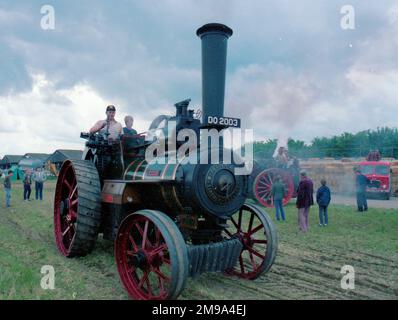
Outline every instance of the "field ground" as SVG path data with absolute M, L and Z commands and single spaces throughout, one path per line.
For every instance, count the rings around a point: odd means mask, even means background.
M 396 209 L 398 210 L 398 197 L 392 197 L 388 200 L 376 199 L 369 199 L 367 200 L 369 207 L 374 208 Z M 351 205 L 355 205 L 356 201 L 356 200 L 355 196 L 339 195 L 341 194 L 337 195 L 333 195 L 333 203 L 338 204 Z
M 289 204 L 286 209 L 287 213 L 287 223 L 277 223 L 279 238 L 279 249 L 275 263 L 270 272 L 253 281 L 246 281 L 220 274 L 204 274 L 195 279 L 189 279 L 180 299 L 237 299 L 241 300 L 254 299 L 398 299 L 398 209 L 371 209 L 365 214 L 356 213 L 353 207 L 345 205 L 330 205 L 330 226 L 321 228 L 317 224 L 317 208 L 313 207 L 310 214 L 310 233 L 301 235 L 297 230 L 297 216 L 294 204 Z M 113 257 L 113 244 L 100 238 L 94 252 L 86 257 L 77 259 L 67 259 L 60 256 L 54 244 L 52 220 L 52 202 L 55 182 L 48 182 L 45 186 L 44 202 L 22 202 L 22 185 L 14 184 L 12 203 L 13 207 L 9 209 L 4 208 L 4 190 L 0 187 L 0 299 L 129 299 L 120 282 Z M 42 276 L 40 272 L 42 265 L 52 265 L 55 269 L 55 290 L 43 290 L 39 284 Z M 340 272 L 343 265 L 352 265 L 355 269 L 355 290 L 342 290 L 340 284 L 342 276 Z M 268 211 L 274 220 L 273 211 Z

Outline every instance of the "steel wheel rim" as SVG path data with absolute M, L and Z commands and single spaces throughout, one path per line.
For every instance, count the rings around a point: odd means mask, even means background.
M 242 251 L 239 257 L 237 265 L 233 269 L 225 271 L 228 274 L 237 276 L 246 279 L 256 279 L 263 271 L 266 258 L 266 253 L 268 246 L 268 237 L 265 232 L 265 228 L 263 223 L 254 210 L 253 210 L 245 205 L 239 210 L 237 220 L 232 215 L 230 226 L 231 226 L 230 231 L 226 229 L 224 231 L 229 239 L 230 238 L 236 237 L 240 239 L 243 245 Z M 243 217 L 245 212 L 251 213 L 248 219 Z
M 116 241 L 115 252 L 118 269 L 121 279 L 129 294 L 133 299 L 146 300 L 162 300 L 167 299 L 169 294 L 168 290 L 171 286 L 172 262 L 169 253 L 168 245 L 165 240 L 160 229 L 156 226 L 152 220 L 144 216 L 134 214 L 128 217 L 121 227 L 118 233 L 119 235 Z M 141 236 L 143 241 L 139 241 Z
M 254 193 L 255 197 L 263 206 L 268 207 L 274 207 L 271 191 L 272 185 L 276 176 L 280 176 L 286 188 L 287 192 L 283 199 L 283 205 L 286 205 L 293 196 L 294 187 L 292 177 L 288 174 L 282 170 L 278 169 L 269 169 L 261 172 L 256 178 L 254 184 Z
M 76 226 L 78 211 L 78 194 L 76 174 L 75 173 L 71 162 L 67 162 L 63 166 L 59 175 L 55 194 L 54 209 L 54 226 L 56 243 L 59 250 L 63 255 L 68 256 L 70 253 L 76 234 Z

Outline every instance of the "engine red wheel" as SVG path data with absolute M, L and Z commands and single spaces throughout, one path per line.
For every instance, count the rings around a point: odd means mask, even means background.
M 277 176 L 281 177 L 283 183 L 284 183 L 286 191 L 285 195 L 283 199 L 283 204 L 286 205 L 292 197 L 294 192 L 294 185 L 293 178 L 290 173 L 289 173 L 284 170 L 275 168 L 265 170 L 258 174 L 254 182 L 253 188 L 255 197 L 259 203 L 266 207 L 274 207 L 273 200 L 271 194 L 271 188 Z
M 63 164 L 59 173 L 55 192 L 54 207 L 54 233 L 57 247 L 61 254 L 68 257 L 81 256 L 90 252 L 93 248 L 98 234 L 100 222 L 101 214 L 100 210 L 101 206 L 100 185 L 98 174 L 94 165 L 87 161 L 73 161 L 67 160 Z
M 239 211 L 233 215 L 228 223 L 228 228 L 224 230 L 227 238 L 237 237 L 241 240 L 243 247 L 237 265 L 231 270 L 226 271 L 227 274 L 237 276 L 241 278 L 253 280 L 269 270 L 274 262 L 277 250 L 278 242 L 276 229 L 272 221 L 264 211 L 257 205 L 245 203 Z
M 119 274 L 122 282 L 131 298 L 141 300 L 153 300 L 176 299 L 184 287 L 188 274 L 188 254 L 185 242 L 179 230 L 173 221 L 167 216 L 161 212 L 150 210 L 142 210 L 126 217 L 121 224 L 119 228 L 115 244 L 115 257 Z

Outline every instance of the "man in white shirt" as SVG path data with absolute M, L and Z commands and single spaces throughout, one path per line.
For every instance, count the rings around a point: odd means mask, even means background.
M 99 132 L 104 135 L 109 134 L 107 139 L 113 139 L 111 140 L 119 139 L 123 131 L 122 126 L 120 123 L 115 120 L 116 109 L 114 105 L 111 105 L 107 106 L 106 111 L 107 119 L 103 120 L 99 120 L 90 130 L 90 133 L 94 133 Z

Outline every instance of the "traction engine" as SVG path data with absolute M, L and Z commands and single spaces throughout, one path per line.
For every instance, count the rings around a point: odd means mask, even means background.
M 83 159 L 79 161 L 66 160 L 63 164 L 57 180 L 54 205 L 54 225 L 56 244 L 61 254 L 67 257 L 77 257 L 86 255 L 92 251 L 99 233 L 115 244 L 115 259 L 122 284 L 132 299 L 176 299 L 184 288 L 188 276 L 194 276 L 206 272 L 222 272 L 227 275 L 248 279 L 255 279 L 271 268 L 277 252 L 277 232 L 270 218 L 259 206 L 246 202 L 249 191 L 249 175 L 235 175 L 235 169 L 243 165 L 235 163 L 202 164 L 188 161 L 189 156 L 178 158 L 174 149 L 166 149 L 162 152 L 155 151 L 156 157 L 149 159 L 146 155 L 155 144 L 166 143 L 184 129 L 191 129 L 199 138 L 201 128 L 221 130 L 229 126 L 220 124 L 224 118 L 224 100 L 227 41 L 233 31 L 225 25 L 212 23 L 203 26 L 196 31 L 202 42 L 202 121 L 195 118 L 193 110 L 188 109 L 190 99 L 177 103 L 175 116 L 160 115 L 152 123 L 147 133 L 131 136 L 123 135 L 120 140 L 111 140 L 98 134 L 81 133 L 81 137 L 87 140 Z M 197 157 L 208 151 L 200 142 L 197 148 Z M 224 152 L 232 152 L 221 145 L 217 151 L 221 156 Z M 230 126 L 240 121 L 224 121 Z M 175 123 L 174 130 L 168 130 L 170 123 Z M 177 148 L 184 142 L 177 142 Z

